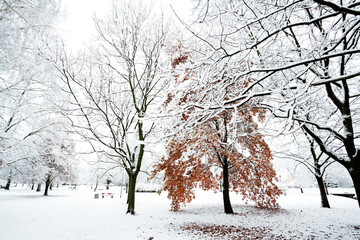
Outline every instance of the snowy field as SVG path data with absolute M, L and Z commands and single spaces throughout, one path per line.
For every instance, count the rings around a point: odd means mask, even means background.
M 328 196 L 332 209 L 321 209 L 318 189 L 305 189 L 302 195 L 299 189 L 288 189 L 286 196 L 281 197 L 279 201 L 282 209 L 276 210 L 259 209 L 242 203 L 239 196 L 231 195 L 235 214 L 227 215 L 223 213 L 222 204 L 222 195 L 199 191 L 195 200 L 177 213 L 169 212 L 170 202 L 164 194 L 160 196 L 154 193 L 136 193 L 136 216 L 126 215 L 125 195 L 119 196 L 120 188 L 113 188 L 109 191 L 116 194 L 114 198 L 94 199 L 94 194 L 88 185 L 72 190 L 64 187 L 51 191 L 48 197 L 27 189 L 13 188 L 9 191 L 0 190 L 0 239 L 8 240 L 112 240 L 151 239 L 155 240 L 184 239 L 360 239 L 360 211 L 355 200 L 342 197 Z M 341 189 L 333 189 L 329 192 L 341 192 L 346 191 Z

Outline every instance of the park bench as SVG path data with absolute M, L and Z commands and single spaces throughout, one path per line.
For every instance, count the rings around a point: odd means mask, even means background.
M 101 198 L 109 197 L 113 198 L 114 197 L 114 193 L 107 193 L 101 192 L 103 193 L 95 193 L 94 198 L 97 199 L 98 199 L 101 194 Z
M 340 196 L 344 197 L 351 198 L 353 199 L 355 195 L 356 194 L 348 193 L 333 193 L 330 195 Z

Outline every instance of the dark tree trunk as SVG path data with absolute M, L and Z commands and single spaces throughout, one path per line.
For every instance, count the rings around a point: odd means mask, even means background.
M 325 187 L 322 176 L 316 176 L 316 178 L 318 185 L 321 197 L 321 207 L 326 208 L 330 208 L 330 206 L 327 196 L 326 192 Z
M 5 190 L 10 190 L 11 181 L 11 177 L 9 177 L 7 181 L 7 183 L 5 187 Z
M 36 192 L 40 192 L 41 190 L 41 183 L 38 183 L 37 187 Z
M 360 207 L 360 169 L 353 168 L 349 170 L 348 170 L 352 179 L 354 186 L 356 194 L 359 207 Z
M 134 162 L 136 162 L 136 168 L 134 169 L 127 169 L 128 176 L 129 180 L 128 201 L 128 208 L 127 213 L 130 213 L 131 215 L 135 215 L 135 198 L 136 182 L 138 174 L 141 168 L 141 164 L 143 159 L 145 145 L 144 144 L 140 144 L 139 151 L 137 158 L 137 160 L 133 159 Z M 143 125 L 142 121 L 138 120 L 137 126 L 138 130 L 138 140 L 142 141 L 146 140 L 143 134 Z M 142 113 L 138 112 L 139 119 L 140 118 L 142 118 Z
M 359 199 L 360 193 L 360 154 L 356 154 L 359 155 L 354 158 L 350 160 L 352 161 L 350 162 L 341 162 L 342 165 L 346 168 L 350 175 L 353 182 L 354 187 L 358 203 L 358 204 L 360 208 L 360 197 Z
M 52 192 L 53 188 L 53 183 L 51 183 L 49 188 Z
M 31 186 L 31 190 L 34 190 L 34 187 L 35 183 L 33 182 Z
M 232 214 L 234 213 L 231 205 L 229 193 L 229 179 L 228 166 L 227 159 L 225 159 L 223 167 L 223 198 L 224 210 L 226 214 Z
M 128 199 L 128 206 L 127 213 L 130 213 L 131 215 L 135 215 L 135 194 L 136 182 L 137 174 L 133 174 L 129 176 L 129 182 Z
M 318 158 L 316 155 L 314 144 L 313 140 L 310 144 L 311 144 L 311 152 L 313 157 L 314 163 L 315 177 L 317 181 L 320 193 L 321 199 L 321 207 L 326 208 L 330 208 L 330 205 L 327 196 L 326 190 L 325 188 L 325 184 L 323 180 L 323 176 L 321 173 L 321 164 L 320 166 L 319 161 L 320 155 Z
M 216 150 L 216 154 L 220 163 L 221 163 L 223 171 L 223 187 L 222 191 L 223 195 L 223 200 L 224 210 L 226 214 L 234 214 L 231 204 L 229 193 L 229 165 L 228 160 L 226 155 L 222 155 L 218 152 Z M 224 128 L 225 130 L 222 142 L 226 144 L 228 135 L 227 132 L 227 117 L 226 115 L 223 119 L 224 123 Z M 214 122 L 219 137 L 221 138 L 219 123 L 216 119 Z
M 48 196 L 48 191 L 51 184 L 51 176 L 49 175 L 46 180 L 45 183 L 45 187 L 44 196 Z

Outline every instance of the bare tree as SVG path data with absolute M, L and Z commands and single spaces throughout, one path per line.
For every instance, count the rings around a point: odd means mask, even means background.
M 329 158 L 326 154 L 321 151 L 315 141 L 303 130 L 295 133 L 291 137 L 294 141 L 289 141 L 282 146 L 282 150 L 275 152 L 275 156 L 282 159 L 291 160 L 295 161 L 297 163 L 294 172 L 300 164 L 305 167 L 315 178 L 318 186 L 321 199 L 321 207 L 330 208 L 330 205 L 327 196 L 326 186 L 325 184 L 324 177 L 326 170 L 334 161 Z M 291 138 L 287 134 L 286 138 Z
M 158 95 L 161 90 L 163 80 L 160 69 L 161 55 L 165 34 L 161 19 L 157 18 L 147 7 L 136 6 L 128 1 L 113 2 L 112 11 L 109 17 L 105 19 L 94 18 L 98 34 L 98 40 L 91 53 L 91 59 L 82 66 L 72 65 L 64 54 L 55 65 L 66 85 L 68 93 L 72 96 L 73 104 L 70 115 L 81 116 L 81 119 L 71 118 L 74 126 L 78 132 L 93 142 L 94 149 L 108 155 L 103 162 L 108 164 L 108 171 L 120 167 L 126 170 L 129 182 L 128 203 L 127 213 L 135 214 L 135 190 L 137 177 L 141 171 L 146 145 L 146 140 L 156 127 L 155 123 L 151 117 Z

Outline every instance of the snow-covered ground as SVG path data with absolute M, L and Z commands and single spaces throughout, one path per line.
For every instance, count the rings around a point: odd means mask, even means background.
M 119 188 L 113 188 L 109 191 L 116 193 L 115 198 L 94 199 L 94 194 L 89 186 L 83 186 L 73 190 L 63 187 L 51 191 L 50 196 L 45 197 L 40 193 L 20 188 L 13 188 L 9 191 L 0 190 L 0 239 L 9 240 L 97 240 L 166 239 L 252 239 L 259 237 L 258 239 L 360 239 L 360 210 L 355 200 L 343 197 L 329 196 L 332 209 L 321 209 L 318 189 L 305 189 L 302 195 L 299 189 L 288 189 L 285 196 L 281 197 L 279 201 L 282 209 L 276 210 L 259 209 L 241 202 L 241 196 L 231 195 L 235 214 L 227 215 L 223 213 L 222 204 L 222 195 L 209 192 L 198 191 L 194 201 L 175 213 L 169 211 L 170 203 L 164 193 L 160 196 L 154 193 L 136 193 L 136 216 L 126 215 L 125 193 L 120 200 Z M 331 192 L 353 191 L 341 189 L 332 189 Z

